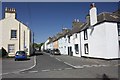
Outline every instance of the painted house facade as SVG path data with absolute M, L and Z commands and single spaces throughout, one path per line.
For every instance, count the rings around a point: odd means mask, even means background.
M 90 23 L 89 27 L 88 24 L 86 29 L 84 28 L 81 32 L 81 42 L 82 56 L 89 57 L 97 58 L 108 59 L 113 59 L 120 58 L 119 53 L 119 42 L 118 33 L 118 29 L 120 22 L 120 16 L 113 13 L 105 13 L 107 12 L 100 13 L 97 17 L 97 10 L 94 4 L 93 5 L 92 3 L 91 8 L 89 12 L 90 16 Z
M 16 10 L 13 8 L 6 8 L 5 11 L 5 18 L 1 20 L 0 21 L 0 25 L 2 25 L 0 28 L 1 32 L 0 30 L 1 34 L 0 35 L 1 38 L 0 38 L 2 41 L 0 45 L 2 47 L 7 51 L 9 57 L 10 56 L 15 56 L 15 52 L 20 50 L 25 51 L 26 51 L 27 55 L 30 55 L 32 52 L 32 43 L 31 38 L 32 38 L 31 34 L 31 30 L 27 27 L 29 26 L 27 26 L 16 19 Z
M 79 32 L 83 26 L 85 24 L 81 22 L 80 21 L 79 19 L 75 19 L 75 21 L 73 21 L 71 33 L 72 33 L 70 40 L 71 39 L 72 53 L 73 56 L 81 57 L 81 49 L 80 46 L 81 48 L 80 44 L 81 46 L 80 41 L 80 36 L 81 34 Z
M 66 55 L 68 55 L 68 40 L 67 35 L 69 31 L 69 29 L 65 28 L 63 28 L 61 33 L 61 37 L 60 35 L 58 40 L 59 44 L 59 48 L 58 49 L 60 50 L 61 54 Z

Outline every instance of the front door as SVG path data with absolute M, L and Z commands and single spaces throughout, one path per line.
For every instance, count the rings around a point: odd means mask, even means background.
M 68 47 L 68 55 L 72 56 L 73 55 L 72 51 L 72 47 Z

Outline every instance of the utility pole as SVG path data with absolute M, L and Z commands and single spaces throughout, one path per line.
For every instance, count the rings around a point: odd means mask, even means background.
M 34 42 L 34 31 L 33 34 L 33 56 L 35 53 Z

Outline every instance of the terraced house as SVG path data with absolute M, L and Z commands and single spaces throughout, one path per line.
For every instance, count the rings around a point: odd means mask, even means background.
M 120 10 L 118 10 L 114 12 L 110 13 L 111 12 L 103 12 L 98 15 L 97 14 L 97 7 L 96 9 L 95 4 L 91 4 L 90 10 L 89 13 L 89 22 L 87 22 L 85 27 L 84 28 L 83 30 L 82 28 L 81 35 L 81 51 L 82 56 L 89 57 L 99 58 L 108 59 L 113 59 L 120 58 L 119 47 L 119 37 L 118 33 L 119 33 L 120 15 Z
M 68 31 L 69 32 L 65 35 L 66 41 L 66 42 L 61 42 L 62 38 L 64 37 L 59 37 L 58 41 L 59 40 L 60 42 L 57 44 L 60 45 L 62 44 L 62 46 L 66 46 L 66 51 L 65 49 L 61 50 L 59 47 L 60 51 L 65 52 L 63 53 L 71 56 L 82 57 L 103 58 L 101 59 L 116 59 L 120 58 L 120 9 L 117 10 L 113 12 L 103 12 L 99 14 L 97 14 L 97 9 L 94 3 L 90 5 L 90 8 L 89 13 L 86 13 L 86 22 L 83 22 L 78 19 L 75 19 L 72 24 L 72 29 Z M 51 41 L 50 43 L 52 43 Z
M 16 9 L 12 8 L 6 8 L 5 11 L 5 15 L 4 15 L 5 17 L 1 20 L 0 21 L 0 26 L 1 24 L 0 28 L 1 32 L 0 30 L 0 47 L 4 48 L 8 54 L 8 56 L 15 56 L 15 52 L 20 50 L 25 51 L 26 51 L 28 56 L 29 55 L 32 53 L 32 44 L 31 37 L 32 39 L 31 32 L 31 31 L 28 26 L 27 26 L 18 20 L 17 21 L 16 14 Z

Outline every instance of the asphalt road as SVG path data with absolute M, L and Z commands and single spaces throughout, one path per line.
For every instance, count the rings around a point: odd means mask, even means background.
M 34 66 L 34 58 L 36 57 L 33 57 L 29 58 L 27 60 L 23 60 L 15 61 L 14 58 L 3 58 L 2 61 L 2 74 L 5 74 L 15 72 L 29 68 L 33 66 Z
M 36 56 L 36 63 L 37 63 L 35 67 L 32 69 L 28 70 L 26 70 L 30 72 L 31 71 L 48 71 L 57 70 L 69 68 L 73 68 L 72 67 L 56 59 L 56 58 L 44 53 L 43 55 Z
M 3 75 L 3 78 L 105 78 L 103 77 L 109 78 L 118 78 L 120 75 L 117 73 L 120 72 L 120 69 L 118 69 L 118 64 L 116 65 L 114 64 L 113 66 L 114 60 L 113 63 L 111 65 L 107 65 L 112 62 L 108 61 L 100 61 L 89 59 L 91 60 L 87 59 L 80 59 L 75 57 L 65 56 L 61 56 L 63 55 L 57 56 L 49 55 L 46 53 L 42 54 L 44 55 L 37 55 L 36 58 L 36 66 L 28 70 L 22 71 L 18 73 L 12 73 Z M 79 66 L 85 66 L 83 67 L 76 68 L 77 64 Z M 107 80 L 112 80 L 110 79 L 104 79 Z M 103 65 L 104 63 L 104 66 L 101 66 L 101 64 Z M 97 79 L 100 80 L 104 80 L 102 79 Z M 12 65 L 12 60 L 11 63 Z M 29 64 L 28 62 L 27 65 Z M 106 67 L 105 65 L 106 63 Z M 17 65 L 16 67 L 18 67 Z M 118 79 L 114 79 L 116 80 Z

